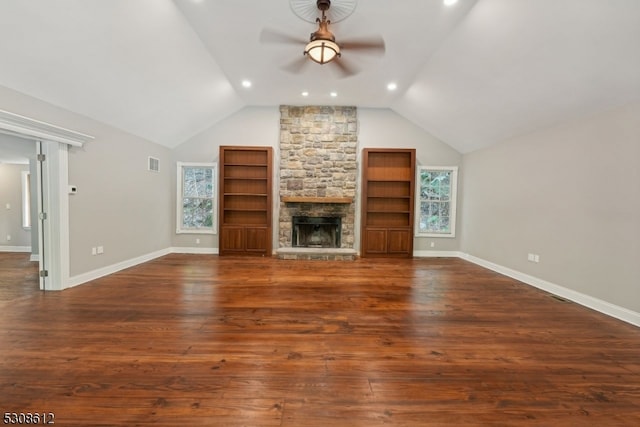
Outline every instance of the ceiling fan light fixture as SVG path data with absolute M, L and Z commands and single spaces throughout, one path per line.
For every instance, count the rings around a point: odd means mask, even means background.
M 305 47 L 304 54 L 309 56 L 314 62 L 321 64 L 325 64 L 340 56 L 340 48 L 334 41 L 321 39 L 316 39 L 309 42 Z

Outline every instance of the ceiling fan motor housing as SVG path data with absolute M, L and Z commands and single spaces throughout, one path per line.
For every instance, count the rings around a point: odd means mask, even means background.
M 335 42 L 335 36 L 328 28 L 329 21 L 325 20 L 322 21 L 318 20 L 319 26 L 318 30 L 310 34 L 310 41 L 319 40 L 329 40 Z
M 317 4 L 318 9 L 324 12 L 330 8 L 331 2 L 330 0 L 317 0 L 316 4 Z

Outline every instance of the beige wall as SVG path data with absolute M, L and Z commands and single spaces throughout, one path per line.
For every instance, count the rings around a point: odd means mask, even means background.
M 279 140 L 280 120 L 279 107 L 247 107 L 192 138 L 174 149 L 172 167 L 173 171 L 171 192 L 172 202 L 172 218 L 171 233 L 173 237 L 172 242 L 174 247 L 198 248 L 206 251 L 218 248 L 218 234 L 176 234 L 176 197 L 177 193 L 176 184 L 177 169 L 176 162 L 219 162 L 219 147 L 223 145 L 264 146 L 270 146 L 274 148 L 274 175 L 277 171 L 278 159 L 277 149 Z M 274 176 L 273 188 L 278 188 L 277 176 Z M 279 215 L 274 212 L 274 234 L 276 229 L 275 224 Z M 272 240 L 277 243 L 277 233 Z M 278 204 L 274 199 L 274 209 Z M 200 239 L 200 243 L 196 243 L 196 239 Z
M 23 213 L 22 204 L 22 171 L 29 171 L 29 165 L 11 164 L 4 164 L 0 163 L 0 247 L 20 247 L 31 248 L 31 231 L 22 227 L 22 217 Z M 11 240 L 6 240 L 9 235 Z
M 463 222 L 462 251 L 477 257 L 640 313 L 640 246 L 638 242 L 640 235 L 640 104 L 528 134 L 463 157 L 464 204 L 462 212 Z M 527 253 L 540 254 L 540 263 L 527 262 Z
M 30 243 L 25 245 L 19 245 L 23 247 L 31 247 L 31 253 L 33 257 L 37 257 L 39 253 L 38 228 L 39 227 L 38 214 L 37 182 L 36 141 L 0 133 L 0 163 L 15 164 L 24 164 L 31 176 L 30 182 L 31 204 L 31 229 L 26 233 L 30 234 Z M 4 180 L 0 179 L 0 186 L 1 188 Z M 0 194 L 4 191 L 0 188 Z M 20 220 L 20 226 L 23 224 Z
M 105 126 L 94 127 L 91 133 L 97 139 L 84 145 L 81 149 L 71 148 L 69 155 L 69 184 L 77 186 L 78 192 L 69 196 L 71 276 L 108 266 L 166 249 L 171 246 L 171 181 L 173 174 L 170 150 L 161 146 Z M 160 159 L 160 172 L 147 171 L 148 156 Z M 92 247 L 104 246 L 104 254 L 92 256 Z
M 366 109 L 358 108 L 359 124 L 359 153 L 365 148 L 382 148 L 391 147 L 416 149 L 416 160 L 418 166 L 460 166 L 463 155 L 398 114 L 388 109 Z M 460 235 L 459 230 L 461 222 L 460 209 L 462 205 L 463 190 L 461 178 L 464 171 L 460 168 L 459 172 L 457 206 L 458 211 L 455 238 L 416 237 L 414 241 L 414 250 L 417 254 L 434 251 L 458 251 L 460 247 Z M 434 248 L 429 245 L 434 242 Z
M 278 107 L 247 107 L 179 146 L 174 151 L 174 171 L 176 161 L 191 162 L 201 162 L 218 161 L 220 145 L 264 145 L 274 147 L 274 165 L 278 164 L 278 143 L 280 136 L 280 113 Z M 388 147 L 417 148 L 417 164 L 433 166 L 459 166 L 462 160 L 461 154 L 389 109 L 376 109 L 358 108 L 358 152 L 367 147 Z M 175 225 L 173 225 L 173 247 L 219 248 L 217 235 L 175 234 Z M 418 251 L 459 251 L 459 237 L 455 238 L 416 238 L 414 248 Z M 356 239 L 355 248 L 359 250 L 359 201 L 356 197 Z M 274 242 L 278 242 L 277 223 L 274 223 Z M 279 188 L 277 174 L 274 178 L 274 188 Z M 461 206 L 462 188 L 458 192 L 459 207 Z M 175 205 L 175 176 L 172 191 Z M 431 248 L 429 242 L 435 242 L 435 247 Z M 278 213 L 274 212 L 274 218 L 278 219 Z M 200 244 L 195 243 L 196 239 L 200 239 Z M 175 211 L 172 218 L 175 224 Z M 278 168 L 274 166 L 274 175 Z
M 95 140 L 88 143 L 81 148 L 73 147 L 69 148 L 69 183 L 78 187 L 78 193 L 69 196 L 70 231 L 69 236 L 71 277 L 114 265 L 169 248 L 171 244 L 171 184 L 172 170 L 170 166 L 171 150 L 103 123 L 52 105 L 13 90 L 0 86 L 2 109 L 94 136 Z M 161 172 L 157 174 L 146 171 L 148 155 L 160 158 Z M 104 255 L 91 256 L 91 248 L 99 245 L 104 246 Z

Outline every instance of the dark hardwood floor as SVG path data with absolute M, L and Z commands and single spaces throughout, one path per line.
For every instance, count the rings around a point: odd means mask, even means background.
M 7 301 L 13 301 L 20 298 L 31 296 L 39 292 L 38 263 L 30 261 L 30 253 L 0 252 L 0 302 Z
M 466 425 L 499 426 L 640 426 L 640 329 L 569 302 L 563 302 L 526 285 L 458 259 L 370 259 L 351 262 L 304 261 L 188 255 L 170 255 L 63 292 L 38 293 L 0 303 L 0 412 L 55 414 L 55 424 L 66 426 L 121 426 L 152 425 L 177 426 L 437 426 Z

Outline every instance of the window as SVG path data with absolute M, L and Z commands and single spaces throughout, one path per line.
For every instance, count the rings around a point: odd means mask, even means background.
M 26 171 L 22 171 L 22 225 L 24 229 L 31 229 L 31 178 L 30 172 Z
M 209 233 L 214 234 L 216 230 L 216 201 L 214 197 L 216 167 L 216 163 L 188 163 L 178 162 L 177 185 L 178 192 L 177 203 L 177 233 Z
M 458 167 L 418 167 L 417 203 L 418 219 L 416 234 L 418 236 L 449 237 L 455 237 L 457 177 Z

